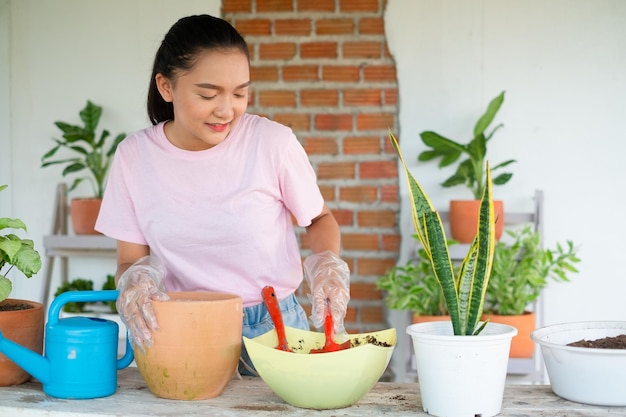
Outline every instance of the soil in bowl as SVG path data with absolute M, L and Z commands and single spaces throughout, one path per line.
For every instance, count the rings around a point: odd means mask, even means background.
M 598 339 L 592 340 L 581 339 L 581 340 L 569 343 L 567 346 L 578 347 L 594 348 L 605 349 L 626 349 L 626 334 L 616 336 L 612 337 L 606 337 Z

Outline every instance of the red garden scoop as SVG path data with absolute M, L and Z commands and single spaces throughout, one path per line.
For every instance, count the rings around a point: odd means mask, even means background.
M 278 301 L 275 294 L 274 288 L 271 286 L 265 286 L 262 291 L 262 297 L 275 327 L 278 339 L 278 345 L 276 349 L 288 352 L 292 351 L 288 345 L 283 321 Z
M 308 353 L 322 353 L 333 352 L 350 348 L 350 339 L 340 344 L 339 344 L 334 341 L 334 324 L 329 303 L 331 301 L 327 300 L 326 305 L 326 312 L 324 325 L 325 339 L 325 345 L 320 349 L 313 349 Z

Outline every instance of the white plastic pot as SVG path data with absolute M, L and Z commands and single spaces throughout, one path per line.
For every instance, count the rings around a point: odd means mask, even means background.
M 495 416 L 500 412 L 506 378 L 511 340 L 517 333 L 517 329 L 511 326 L 490 322 L 478 336 L 454 336 L 451 321 L 416 323 L 407 327 L 407 332 L 412 338 L 415 354 L 420 393 L 424 411 L 435 416 L 473 417 L 479 415 L 483 417 Z
M 589 404 L 607 406 L 626 406 L 626 350 L 618 349 L 602 349 L 566 346 L 568 344 L 582 339 L 594 340 L 610 336 L 626 334 L 626 321 L 591 321 L 551 325 L 535 330 L 531 335 L 532 339 L 540 345 L 553 392 L 561 397 L 572 401 Z

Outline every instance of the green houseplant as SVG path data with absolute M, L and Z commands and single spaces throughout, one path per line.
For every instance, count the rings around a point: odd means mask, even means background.
M 430 261 L 424 249 L 419 247 L 415 259 L 411 259 L 404 265 L 398 265 L 388 270 L 385 274 L 377 279 L 377 288 L 385 292 L 384 301 L 388 308 L 399 310 L 407 310 L 412 312 L 415 318 L 419 316 L 448 316 L 442 289 L 434 274 Z M 417 240 L 417 235 L 412 236 Z
M 44 309 L 41 303 L 25 300 L 21 300 L 8 298 L 12 290 L 12 283 L 6 275 L 14 268 L 27 278 L 31 277 L 41 269 L 41 259 L 39 253 L 35 250 L 33 241 L 29 239 L 24 239 L 12 232 L 6 233 L 7 229 L 28 231 L 25 224 L 21 219 L 0 217 L 0 271 L 0 330 L 3 336 L 35 352 L 42 353 L 43 349 L 44 319 Z M 27 381 L 31 378 L 28 373 L 11 361 L 7 360 L 0 360 L 0 386 L 7 386 L 20 384 Z M 0 185 L 0 192 L 7 188 L 7 185 Z
M 430 414 L 438 416 L 459 415 L 481 415 L 485 417 L 498 415 L 501 407 L 511 339 L 518 332 L 514 327 L 493 323 L 480 322 L 495 249 L 495 216 L 492 195 L 491 175 L 488 162 L 485 169 L 485 186 L 480 202 L 477 232 L 456 275 L 450 256 L 447 240 L 441 218 L 422 188 L 407 168 L 395 136 L 389 134 L 392 144 L 397 153 L 407 180 L 413 220 L 418 238 L 431 264 L 433 272 L 443 291 L 447 309 L 450 315 L 450 321 L 417 323 L 408 326 L 407 331 L 413 342 L 423 409 Z M 463 401 L 449 401 L 457 396 L 462 396 Z
M 498 124 L 487 132 L 504 101 L 504 91 L 491 100 L 485 112 L 477 121 L 473 130 L 473 136 L 466 144 L 452 140 L 432 131 L 425 131 L 420 134 L 422 142 L 429 148 L 418 155 L 418 161 L 423 162 L 440 158 L 438 167 L 442 168 L 457 163 L 457 167 L 455 173 L 440 184 L 445 188 L 464 185 L 471 193 L 475 200 L 452 200 L 450 204 L 450 229 L 453 238 L 463 243 L 468 243 L 472 241 L 476 228 L 476 214 L 478 210 L 478 201 L 484 193 L 486 185 L 484 171 L 486 165 L 487 147 L 494 134 L 504 125 Z M 502 201 L 496 200 L 496 215 L 498 219 L 496 233 L 496 238 L 501 237 L 504 220 Z M 504 185 L 510 180 L 513 174 L 509 172 L 502 172 L 492 180 L 493 185 Z M 514 158 L 495 165 L 491 168 L 492 173 L 515 162 Z M 468 217 L 474 219 L 469 222 Z
M 78 175 L 69 187 L 68 193 L 74 190 L 84 181 L 89 181 L 93 189 L 93 198 L 87 199 L 72 199 L 70 207 L 70 214 L 75 234 L 95 234 L 94 227 L 103 194 L 107 174 L 113 157 L 118 145 L 125 137 L 125 133 L 118 134 L 113 140 L 109 141 L 110 132 L 104 128 L 98 135 L 97 128 L 103 111 L 102 107 L 88 100 L 86 106 L 78 113 L 83 124 L 82 126 L 56 120 L 55 125 L 62 131 L 62 139 L 53 138 L 56 145 L 42 156 L 42 167 L 57 165 L 65 165 L 61 176 Z M 62 149 L 72 152 L 73 156 L 56 159 L 58 152 Z M 87 175 L 79 175 L 86 171 Z M 83 215 L 87 217 L 83 219 Z
M 513 338 L 511 347 L 510 356 L 516 358 L 531 358 L 536 348 L 530 336 L 536 328 L 536 313 L 528 309 L 529 305 L 536 301 L 549 280 L 560 282 L 569 281 L 568 274 L 578 272 L 574 264 L 579 262 L 573 242 L 568 240 L 565 244 L 557 243 L 555 249 L 543 248 L 540 235 L 528 225 L 519 229 L 506 231 L 512 242 L 499 241 L 496 245 L 493 265 L 485 301 L 484 318 L 493 322 L 512 325 L 518 329 L 518 335 Z

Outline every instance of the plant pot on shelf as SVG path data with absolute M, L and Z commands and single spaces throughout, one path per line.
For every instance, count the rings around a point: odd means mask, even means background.
M 626 346 L 619 349 L 611 349 L 568 346 L 568 344 L 582 340 L 594 341 L 608 337 L 614 337 L 626 334 L 626 321 L 590 321 L 586 322 L 566 323 L 546 326 L 536 330 L 532 333 L 532 339 L 540 345 L 552 390 L 557 395 L 568 400 L 583 403 L 602 406 L 626 406 L 626 371 Z
M 101 234 L 95 230 L 96 221 L 101 207 L 102 199 L 94 198 L 79 198 L 77 199 L 72 199 L 70 203 L 70 216 L 74 233 L 78 235 L 91 234 Z
M 416 365 L 423 410 L 433 416 L 477 416 L 488 417 L 497 415 L 501 408 L 507 371 L 511 338 L 516 335 L 517 330 L 510 326 L 489 322 L 480 334 L 472 336 L 457 336 L 453 334 L 453 328 L 450 321 L 436 322 L 414 324 L 407 327 L 407 333 L 411 336 L 415 353 Z
M 0 330 L 4 338 L 8 339 L 28 349 L 41 355 L 43 351 L 44 319 L 44 309 L 41 303 L 26 300 L 12 299 L 7 299 L 0 302 L 0 306 L 20 304 L 30 305 L 32 308 L 16 310 L 4 310 L 0 311 Z M 10 386 L 24 383 L 32 378 L 29 374 L 4 355 L 0 353 L 0 386 Z
M 480 200 L 451 200 L 449 208 L 449 221 L 451 237 L 461 243 L 471 243 L 476 235 L 477 229 L 477 222 L 480 204 Z M 495 226 L 496 230 L 496 239 L 500 239 L 503 233 L 504 221 L 503 200 L 493 200 L 496 222 Z
M 531 338 L 531 334 L 536 328 L 536 313 L 527 311 L 520 315 L 500 315 L 487 313 L 482 316 L 483 320 L 488 320 L 493 323 L 498 323 L 508 325 L 516 328 L 518 332 L 511 342 L 510 358 L 530 358 L 533 356 L 535 345 Z
M 158 397 L 183 400 L 199 400 L 217 397 L 221 394 L 236 371 L 241 352 L 243 307 L 241 297 L 231 294 L 198 291 L 200 292 L 169 292 L 170 301 L 152 301 L 160 330 L 153 333 L 154 344 L 143 352 L 135 347 L 134 352 L 138 370 L 152 393 Z
M 428 315 L 420 314 L 422 315 L 414 314 L 412 316 L 412 322 L 413 324 L 429 322 L 446 321 L 450 321 L 450 316 L 448 315 Z

